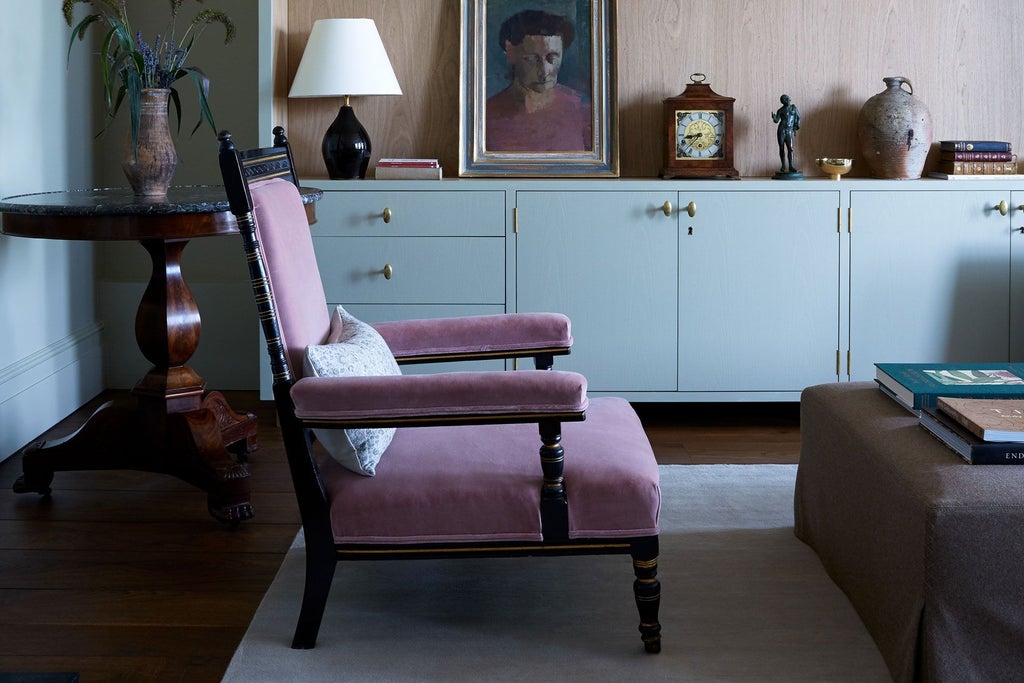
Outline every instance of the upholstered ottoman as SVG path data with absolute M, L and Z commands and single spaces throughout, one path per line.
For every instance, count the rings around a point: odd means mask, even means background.
M 849 598 L 878 645 L 895 681 L 995 681 L 1024 680 L 1024 467 L 968 464 L 920 427 L 916 417 L 890 399 L 873 382 L 820 385 L 804 390 L 801 402 L 801 450 L 794 501 L 796 535 L 816 551 L 828 573 Z

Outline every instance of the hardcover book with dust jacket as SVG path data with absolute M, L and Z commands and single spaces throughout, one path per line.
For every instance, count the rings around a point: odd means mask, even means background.
M 939 410 L 950 416 L 974 435 L 986 441 L 995 442 L 1024 442 L 1024 399 L 995 399 L 939 397 L 937 403 Z
M 1024 364 L 1018 363 L 876 363 L 876 381 L 887 393 L 909 409 L 916 411 L 926 407 L 936 407 L 938 396 L 981 398 L 1024 398 Z

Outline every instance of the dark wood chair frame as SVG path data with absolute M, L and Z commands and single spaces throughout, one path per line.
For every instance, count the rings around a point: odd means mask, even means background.
M 273 392 L 289 466 L 299 506 L 306 547 L 306 570 L 304 594 L 292 648 L 314 648 L 338 561 L 347 560 L 414 559 L 465 557 L 497 557 L 627 553 L 632 556 L 635 600 L 640 617 L 639 629 L 646 652 L 657 653 L 662 648 L 659 619 L 660 583 L 657 577 L 658 536 L 600 539 L 570 539 L 564 483 L 561 422 L 585 420 L 584 412 L 527 416 L 521 415 L 466 415 L 457 417 L 393 419 L 384 424 L 373 419 L 314 421 L 297 418 L 290 392 L 296 378 L 291 370 L 279 335 L 279 324 L 257 236 L 249 183 L 280 176 L 298 185 L 290 148 L 282 126 L 274 127 L 273 147 L 237 151 L 228 131 L 220 133 L 219 160 L 227 195 L 242 237 L 259 316 L 267 342 L 273 380 Z M 352 428 L 517 423 L 538 423 L 543 481 L 541 508 L 543 542 L 462 543 L 398 545 L 335 543 L 330 520 L 330 506 L 313 449 L 312 428 Z M 536 369 L 552 369 L 555 355 L 569 354 L 569 347 L 509 351 L 500 355 L 508 358 L 533 357 Z M 479 355 L 396 357 L 399 363 L 442 361 L 475 358 L 494 358 L 493 352 Z

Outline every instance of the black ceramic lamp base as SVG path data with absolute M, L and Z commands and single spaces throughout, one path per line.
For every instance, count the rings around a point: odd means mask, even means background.
M 344 105 L 340 107 L 338 115 L 325 134 L 322 144 L 322 152 L 330 179 L 360 179 L 365 178 L 371 153 L 371 144 L 366 130 L 357 119 L 351 106 Z

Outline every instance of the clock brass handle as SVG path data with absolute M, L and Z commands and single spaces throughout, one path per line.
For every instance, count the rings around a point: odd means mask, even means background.
M 1005 200 L 1001 200 L 998 204 L 993 207 L 993 209 L 998 210 L 1002 216 L 1006 216 L 1008 212 L 1009 208 L 1007 203 Z
M 392 213 L 391 209 L 386 207 L 383 211 L 382 214 L 383 221 L 386 223 L 390 223 L 392 219 Z
M 666 217 L 670 217 L 672 215 L 673 207 L 671 201 L 665 201 L 662 207 L 662 211 Z
M 393 269 L 392 265 L 388 263 L 384 265 L 382 272 L 386 280 L 390 280 L 393 275 Z
M 694 217 L 697 210 L 696 205 L 694 201 L 690 201 L 684 209 L 690 217 Z

